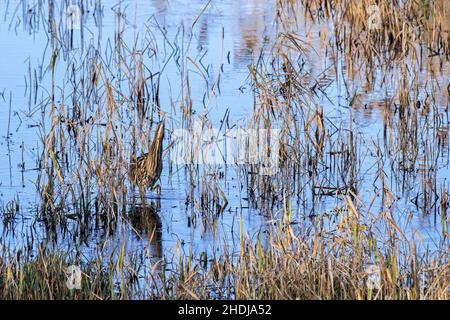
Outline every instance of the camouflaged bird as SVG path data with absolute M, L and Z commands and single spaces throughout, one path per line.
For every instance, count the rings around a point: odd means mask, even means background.
M 157 126 L 155 131 L 154 138 L 150 146 L 149 152 L 139 156 L 136 160 L 132 155 L 130 159 L 130 164 L 128 172 L 129 180 L 140 187 L 148 187 L 152 189 L 162 173 L 162 155 L 163 149 L 164 127 L 164 122 L 160 122 Z

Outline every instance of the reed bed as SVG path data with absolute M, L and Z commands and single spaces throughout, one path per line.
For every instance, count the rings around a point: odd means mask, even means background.
M 372 223 L 361 223 L 363 215 L 353 211 L 354 205 L 349 203 L 347 208 L 341 208 L 332 214 L 318 218 L 314 224 L 299 232 L 289 221 L 290 211 L 284 212 L 284 218 L 270 227 L 270 235 L 266 237 L 260 234 L 256 242 L 242 232 L 239 254 L 235 254 L 225 244 L 225 252 L 219 256 L 197 255 L 191 252 L 186 256 L 180 251 L 179 255 L 173 257 L 177 267 L 168 271 L 163 268 L 169 262 L 144 263 L 139 254 L 125 255 L 122 249 L 114 255 L 87 259 L 76 257 L 67 252 L 48 252 L 43 248 L 39 249 L 36 256 L 32 258 L 22 252 L 7 252 L 4 247 L 0 267 L 2 274 L 0 289 L 2 299 L 127 299 L 134 298 L 147 299 L 367 299 L 448 299 L 448 279 L 450 270 L 447 253 L 444 249 L 423 255 L 419 254 L 420 241 L 413 236 L 409 239 L 390 218 L 383 216 L 372 217 Z M 82 290 L 69 290 L 66 285 L 65 271 L 67 266 L 75 262 L 82 266 Z M 378 269 L 379 287 L 374 288 L 369 286 L 368 278 L 373 274 L 369 270 L 374 266 Z M 386 220 L 382 229 L 375 226 L 379 219 Z
M 51 1 L 47 2 L 49 21 L 43 23 L 51 32 L 51 58 L 46 69 L 51 79 L 49 94 L 38 106 L 43 115 L 39 127 L 41 142 L 37 160 L 39 172 L 36 184 L 40 200 L 34 212 L 42 238 L 30 231 L 23 245 L 12 246 L 4 241 L 0 261 L 0 298 L 5 299 L 334 299 L 448 299 L 450 274 L 448 257 L 449 183 L 438 178 L 439 169 L 448 166 L 443 155 L 448 153 L 448 98 L 442 99 L 447 89 L 438 77 L 448 64 L 449 44 L 449 13 L 444 1 L 378 1 L 382 27 L 373 30 L 368 27 L 369 13 L 359 1 L 285 1 L 277 1 L 277 35 L 267 55 L 256 56 L 249 66 L 248 83 L 254 94 L 253 113 L 239 126 L 243 129 L 280 130 L 278 145 L 261 143 L 257 147 L 262 158 L 247 164 L 177 163 L 172 139 L 177 128 L 189 136 L 200 127 L 200 136 L 211 133 L 224 138 L 234 127 L 225 111 L 219 130 L 210 118 L 209 104 L 220 92 L 222 67 L 214 74 L 202 66 L 201 58 L 188 55 L 192 37 L 181 28 L 172 40 L 154 20 L 144 34 L 135 36 L 133 43 L 125 41 L 127 21 L 120 7 L 115 8 L 117 30 L 104 53 L 94 44 L 84 47 L 80 56 L 71 56 L 74 36 L 52 23 L 58 7 Z M 167 121 L 168 137 L 165 141 L 163 185 L 181 178 L 188 182 L 184 189 L 187 221 L 194 227 L 199 224 L 214 228 L 229 208 L 228 176 L 235 178 L 241 197 L 246 197 L 250 207 L 266 218 L 257 235 L 247 234 L 242 227 L 242 206 L 236 210 L 240 219 L 239 244 L 233 248 L 225 241 L 218 253 L 187 251 L 178 243 L 176 252 L 169 258 L 161 249 L 161 222 L 158 216 L 158 206 L 126 179 L 130 160 L 147 151 L 155 124 L 163 118 Z M 349 108 L 365 107 L 363 87 L 369 86 L 388 93 L 383 103 L 382 133 L 369 139 L 354 122 L 352 111 L 338 121 L 326 106 L 328 86 L 334 81 L 343 89 L 345 102 Z M 314 49 L 295 31 L 299 15 L 310 17 L 312 23 L 326 21 L 329 32 L 319 37 L 329 53 L 329 65 L 322 79 L 315 78 L 306 58 Z M 170 105 L 162 106 L 161 83 L 168 62 L 176 65 L 180 92 L 178 97 L 169 97 Z M 436 239 L 430 251 L 411 221 L 417 213 L 435 217 Z M 127 237 L 121 237 L 110 251 L 105 244 L 125 227 L 149 238 L 146 249 L 131 252 L 127 250 Z M 66 287 L 65 267 L 78 264 L 83 270 L 82 290 L 71 290 Z M 13 230 L 15 217 L 21 212 L 20 200 L 14 200 L 2 209 L 4 230 Z M 192 68 L 205 80 L 204 96 L 201 101 L 192 97 Z M 188 139 L 188 159 L 201 158 L 202 143 Z M 265 162 L 275 152 L 278 164 L 273 174 L 265 174 Z M 102 243 L 87 255 L 80 248 L 99 235 Z M 424 68 L 430 68 L 426 81 L 415 76 Z M 61 237 L 70 239 L 65 247 L 52 246 Z M 379 281 L 375 289 L 368 284 L 374 275 Z M 399 199 L 407 198 L 412 206 L 401 206 Z M 39 10 L 45 11 L 44 2 L 39 2 Z M 64 73 L 62 82 L 54 74 Z

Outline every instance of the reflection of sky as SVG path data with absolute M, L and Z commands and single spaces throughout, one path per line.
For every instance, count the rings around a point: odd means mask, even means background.
M 253 107 L 253 94 L 247 80 L 248 72 L 247 65 L 258 58 L 260 50 L 269 51 L 280 27 L 275 24 L 276 8 L 275 1 L 253 0 L 212 1 L 205 7 L 208 2 L 202 0 L 186 1 L 146 1 L 126 0 L 119 5 L 125 13 L 126 24 L 124 38 L 129 43 L 139 34 L 138 47 L 143 37 L 154 38 L 160 55 L 155 59 L 147 58 L 146 63 L 151 72 L 159 72 L 172 52 L 169 44 L 164 42 L 162 31 L 166 32 L 167 41 L 181 45 L 180 50 L 198 64 L 187 62 L 185 71 L 189 76 L 194 109 L 200 114 L 204 109 L 205 77 L 210 87 L 219 78 L 220 95 L 212 95 L 206 106 L 210 111 L 210 119 L 215 123 L 222 119 L 226 109 L 230 108 L 230 117 L 235 121 L 244 120 L 251 114 Z M 42 23 L 42 19 L 46 19 L 46 1 L 40 2 L 45 6 L 39 8 L 40 19 L 28 20 L 27 7 L 22 7 L 23 1 L 16 0 L 0 3 L 0 93 L 5 92 L 0 99 L 0 136 L 6 135 L 9 112 L 9 93 L 12 92 L 11 133 L 10 152 L 4 139 L 0 144 L 0 153 L 5 160 L 0 162 L 0 206 L 18 194 L 25 208 L 32 206 L 35 200 L 34 190 L 36 155 L 41 149 L 37 129 L 27 127 L 42 121 L 39 111 L 28 118 L 28 111 L 37 111 L 30 83 L 30 76 L 39 78 L 38 102 L 47 97 L 50 86 L 50 74 L 47 69 L 52 52 L 46 27 Z M 364 91 L 364 80 L 355 79 L 353 83 L 343 84 L 342 75 L 348 69 L 339 62 L 337 71 L 333 66 L 331 58 L 327 57 L 324 42 L 327 32 L 327 25 L 312 25 L 304 29 L 304 18 L 299 16 L 290 29 L 300 34 L 311 47 L 304 57 L 311 82 L 317 81 L 322 84 L 331 83 L 326 90 L 328 98 L 322 98 L 319 102 L 324 105 L 326 114 L 337 123 L 343 121 L 348 125 L 350 121 L 354 122 L 358 131 L 363 131 L 370 137 L 379 137 L 383 128 L 383 104 L 385 99 L 395 93 L 378 89 Z M 74 51 L 61 53 L 56 70 L 57 85 L 65 75 L 66 62 L 61 58 L 65 56 L 79 60 L 88 44 L 100 43 L 100 50 L 106 54 L 110 49 L 108 41 L 113 39 L 116 29 L 117 18 L 114 13 L 119 8 L 116 1 L 101 1 L 103 8 L 103 16 L 92 16 L 95 1 L 86 1 L 86 10 L 90 11 L 84 18 L 84 47 L 80 45 L 80 31 L 74 31 Z M 204 245 L 216 241 L 214 233 L 186 228 L 185 197 L 179 190 L 184 190 L 183 179 L 172 186 L 163 178 L 163 198 L 161 210 L 164 214 L 163 224 L 167 229 L 164 235 L 171 241 L 179 237 L 188 242 L 204 237 Z M 163 72 L 160 95 L 164 109 L 170 110 L 170 104 L 179 105 L 181 101 L 181 70 L 172 58 Z M 231 209 L 237 210 L 241 195 L 236 191 L 240 186 L 232 182 L 226 187 L 230 195 Z M 230 214 L 224 217 L 218 225 L 227 230 L 238 230 L 238 219 Z M 258 230 L 263 218 L 249 214 L 244 218 L 244 225 L 253 231 Z M 20 145 L 23 141 L 25 145 L 25 188 L 21 187 L 22 175 L 17 166 L 22 161 Z M 356 92 L 351 121 L 349 116 L 350 108 L 345 85 L 350 85 L 350 93 Z M 374 158 L 367 155 L 366 175 L 371 177 L 375 175 Z M 429 78 L 430 71 L 426 70 L 418 75 L 422 84 Z M 447 64 L 442 74 L 436 75 L 448 81 L 449 68 Z M 25 21 L 39 22 L 39 29 L 29 27 Z M 370 200 L 373 192 L 370 187 L 362 191 Z M 446 166 L 443 177 L 450 176 Z M 65 26 L 57 26 L 58 32 L 63 31 Z M 405 209 L 412 205 L 405 199 Z M 103 27 L 98 29 L 97 22 Z M 439 104 L 444 105 L 443 99 Z
M 49 95 L 51 77 L 48 67 L 52 51 L 47 31 L 40 20 L 38 31 L 24 23 L 22 1 L 10 2 L 7 12 L 3 2 L 0 6 L 0 17 L 7 16 L 0 26 L 0 44 L 2 51 L 0 62 L 0 93 L 4 91 L 4 100 L 0 98 L 0 117 L 6 136 L 6 127 L 9 111 L 9 92 L 12 92 L 12 108 L 10 153 L 3 140 L 0 149 L 3 155 L 10 155 L 11 163 L 2 160 L 0 167 L 0 203 L 5 204 L 17 194 L 24 210 L 32 209 L 39 198 L 35 193 L 36 167 L 35 159 L 38 152 L 42 151 L 37 128 L 28 128 L 29 124 L 38 124 L 42 119 L 34 100 L 34 90 L 30 90 L 30 72 L 33 83 L 36 75 L 39 85 L 37 103 Z M 250 27 L 244 39 L 234 38 L 241 25 L 245 28 L 247 19 L 241 17 L 239 26 L 229 22 L 232 5 L 211 3 L 192 29 L 192 24 L 204 7 L 204 1 L 191 2 L 189 6 L 171 1 L 169 6 L 165 1 L 123 1 L 121 6 L 126 13 L 127 24 L 123 38 L 131 40 L 138 34 L 142 38 L 148 25 L 159 46 L 163 41 L 159 27 L 167 29 L 167 41 L 190 44 L 185 54 L 196 61 L 202 55 L 203 67 L 209 71 L 208 80 L 212 82 L 217 79 L 222 64 L 224 65 L 220 80 L 221 95 L 210 100 L 208 108 L 218 112 L 211 112 L 213 121 L 222 118 L 227 107 L 239 118 L 244 118 L 253 107 L 253 96 L 250 90 L 240 91 L 241 86 L 246 86 L 247 69 L 246 65 L 251 62 L 251 49 L 240 50 L 241 43 L 257 45 L 260 30 Z M 187 228 L 186 221 L 185 195 L 179 192 L 183 187 L 184 181 L 179 182 L 175 185 L 163 190 L 161 213 L 165 229 L 163 243 L 169 241 L 168 251 L 177 239 L 197 249 L 214 247 L 223 243 L 222 233 L 232 243 L 239 225 L 239 219 L 234 216 L 215 226 L 200 225 L 196 228 Z M 117 7 L 111 8 L 103 1 L 104 13 L 101 20 L 102 28 L 98 29 L 96 23 L 100 20 L 89 15 L 83 19 L 84 43 L 96 43 L 100 38 L 101 50 L 108 51 L 108 38 L 113 38 L 117 20 L 113 12 Z M 161 92 L 162 104 L 168 106 L 172 99 L 180 99 L 180 92 L 176 90 L 180 77 L 180 69 L 173 63 L 169 63 L 163 74 Z M 74 30 L 74 51 L 60 52 L 55 74 L 56 84 L 60 86 L 65 75 L 66 59 L 80 60 L 87 47 L 81 46 L 79 30 Z M 191 92 L 195 108 L 203 110 L 204 81 L 195 66 L 188 64 L 187 68 L 192 85 Z M 250 230 L 252 224 L 258 231 L 260 216 L 246 213 L 243 219 L 244 230 Z M 25 188 L 21 188 L 22 180 L 18 165 L 22 162 L 20 145 L 23 139 L 25 146 Z M 147 61 L 152 72 L 159 71 L 162 62 Z M 63 37 L 65 19 L 60 21 L 61 25 L 57 25 L 58 36 Z M 234 192 L 232 201 L 236 204 L 240 195 Z M 167 44 L 164 51 L 167 59 L 171 53 Z M 92 3 L 88 1 L 86 10 L 93 10 Z M 46 11 L 45 7 L 34 7 L 36 11 Z M 119 239 L 111 239 L 112 249 Z M 237 186 L 230 184 L 229 188 L 237 190 Z M 236 207 L 229 206 L 232 211 L 236 212 Z M 59 13 L 61 7 L 54 10 Z

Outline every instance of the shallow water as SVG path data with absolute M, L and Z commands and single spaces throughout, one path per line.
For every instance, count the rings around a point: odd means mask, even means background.
M 144 37 L 153 37 L 159 51 L 158 57 L 146 58 L 149 70 L 159 70 L 167 61 L 161 81 L 160 95 L 162 108 L 170 114 L 174 106 L 181 103 L 182 74 L 188 71 L 194 108 L 199 115 L 207 108 L 211 122 L 219 126 L 228 108 L 231 123 L 245 123 L 253 111 L 254 95 L 248 80 L 248 66 L 270 52 L 280 27 L 276 23 L 277 7 L 273 1 L 254 0 L 201 1 L 131 1 L 101 1 L 102 13 L 94 8 L 95 1 L 86 1 L 87 12 L 82 18 L 82 29 L 74 31 L 73 48 L 62 52 L 55 71 L 55 82 L 58 86 L 65 82 L 67 61 L 79 61 L 91 44 L 97 47 L 107 59 L 111 55 L 117 22 L 116 10 L 123 12 L 121 23 L 125 23 L 124 41 L 130 44 L 143 42 Z M 15 198 L 20 204 L 20 214 L 16 215 L 14 234 L 9 227 L 1 226 L 2 236 L 1 240 L 14 246 L 26 242 L 32 230 L 37 230 L 36 235 L 53 246 L 68 248 L 81 246 L 87 251 L 96 251 L 96 244 L 103 243 L 112 249 L 126 237 L 128 252 L 136 252 L 147 246 L 149 237 L 145 230 L 138 236 L 125 222 L 113 236 L 94 231 L 85 243 L 72 243 L 70 235 L 60 235 L 55 243 L 50 240 L 35 218 L 40 199 L 35 184 L 38 173 L 38 156 L 42 149 L 39 124 L 46 125 L 48 119 L 42 119 L 41 102 L 48 98 L 51 85 L 51 72 L 47 67 L 52 54 L 49 32 L 45 24 L 48 14 L 47 2 L 37 1 L 1 0 L 0 5 L 0 131 L 2 138 L 0 144 L 0 206 L 4 207 Z M 172 256 L 178 246 L 198 252 L 205 251 L 210 254 L 222 250 L 224 241 L 237 251 L 239 247 L 239 224 L 242 214 L 243 230 L 253 238 L 272 221 L 278 219 L 281 211 L 277 208 L 271 217 L 251 207 L 233 172 L 230 172 L 224 186 L 229 203 L 222 215 L 214 222 L 189 226 L 189 218 L 193 209 L 185 205 L 190 187 L 181 167 L 171 176 L 166 162 L 161 179 L 161 196 L 149 192 L 148 197 L 155 203 L 157 214 L 154 224 L 159 225 L 161 231 L 152 243 L 152 254 L 157 258 L 163 255 Z M 317 24 L 299 14 L 298 20 L 289 27 L 299 34 L 309 46 L 309 55 L 304 56 L 311 83 L 318 81 L 325 88 L 320 100 L 329 119 L 347 124 L 351 122 L 355 132 L 361 133 L 363 145 L 383 136 L 383 109 L 386 102 L 394 95 L 390 85 L 369 87 L 359 79 L 345 83 L 348 67 L 343 63 L 333 66 L 322 37 L 330 27 L 326 22 Z M 426 244 L 432 246 L 442 241 L 439 219 L 432 209 L 425 212 L 412 203 L 412 194 L 421 180 L 417 173 L 406 190 L 391 177 L 389 184 L 399 197 L 396 204 L 399 224 L 408 225 L 404 217 L 412 213 L 414 227 L 421 231 Z M 294 218 L 299 224 L 308 223 L 310 217 L 332 209 L 339 201 L 330 197 L 322 197 L 319 202 L 307 201 L 301 204 L 293 204 Z M 362 165 L 362 185 L 360 195 L 364 202 L 370 203 L 374 193 L 371 183 L 375 174 L 375 156 L 367 154 Z M 447 61 L 433 76 L 440 85 L 436 103 L 442 112 L 448 105 L 447 85 L 449 81 L 450 65 Z M 448 185 L 449 169 L 448 135 L 437 159 L 437 185 Z M 211 84 L 220 76 L 220 89 L 204 102 L 205 81 Z M 176 64 L 176 56 L 182 54 L 202 63 L 200 69 L 192 63 L 183 68 Z M 424 67 L 419 75 L 421 85 L 426 88 L 431 73 L 428 67 Z M 179 44 L 177 51 L 170 47 L 170 42 Z M 353 97 L 347 91 L 346 86 L 356 93 Z M 385 168 L 388 175 L 390 169 L 387 163 Z M 39 86 L 33 88 L 36 79 Z

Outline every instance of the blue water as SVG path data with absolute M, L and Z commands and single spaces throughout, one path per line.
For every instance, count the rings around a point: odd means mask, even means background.
M 181 126 L 179 106 L 182 102 L 185 75 L 189 77 L 193 107 L 197 116 L 207 112 L 211 122 L 218 126 L 228 111 L 232 124 L 245 125 L 254 109 L 254 95 L 249 78 L 248 66 L 255 63 L 261 57 L 268 57 L 279 32 L 284 28 L 294 31 L 305 41 L 307 53 L 303 57 L 311 86 L 316 80 L 325 86 L 324 93 L 316 97 L 318 103 L 324 106 L 325 114 L 334 123 L 352 127 L 360 136 L 362 161 L 360 197 L 368 206 L 374 197 L 373 183 L 376 172 L 376 158 L 364 148 L 383 136 L 383 118 L 385 102 L 396 96 L 392 84 L 367 88 L 361 78 L 349 79 L 347 66 L 340 61 L 335 68 L 326 46 L 332 31 L 331 22 L 316 24 L 301 15 L 286 28 L 276 23 L 277 6 L 274 1 L 253 0 L 244 2 L 238 0 L 216 1 L 99 1 L 95 11 L 95 1 L 85 1 L 86 11 L 82 18 L 82 28 L 74 30 L 72 49 L 66 44 L 61 46 L 55 70 L 56 91 L 60 93 L 68 73 L 66 68 L 71 63 L 80 63 L 91 48 L 97 48 L 105 61 L 111 58 L 114 48 L 114 38 L 118 21 L 116 12 L 122 11 L 120 23 L 124 26 L 123 39 L 131 48 L 135 43 L 138 48 L 150 43 L 158 54 L 143 57 L 149 73 L 162 71 L 160 93 L 161 105 L 172 121 L 170 130 Z M 18 199 L 20 206 L 14 234 L 5 226 L 0 226 L 3 232 L 2 241 L 16 245 L 24 244 L 33 227 L 38 229 L 37 238 L 50 242 L 41 226 L 34 224 L 40 198 L 35 185 L 38 174 L 38 157 L 42 151 L 42 127 L 48 128 L 49 122 L 42 113 L 42 103 L 47 103 L 51 86 L 51 72 L 48 66 L 52 52 L 51 37 L 47 26 L 48 12 L 47 1 L 2 1 L 0 5 L 0 155 L 0 207 L 4 207 L 13 200 Z M 176 253 L 179 246 L 184 250 L 219 252 L 226 241 L 236 252 L 239 248 L 239 223 L 242 218 L 244 232 L 254 238 L 272 222 L 281 218 L 282 210 L 276 207 L 271 217 L 248 205 L 246 191 L 241 191 L 235 170 L 231 170 L 222 185 L 229 202 L 223 214 L 216 220 L 189 226 L 189 219 L 197 209 L 185 205 L 190 191 L 184 169 L 180 168 L 170 177 L 166 162 L 161 179 L 161 196 L 150 194 L 151 200 L 159 203 L 158 214 L 162 229 L 153 252 L 157 257 L 162 252 L 168 256 Z M 440 217 L 417 208 L 411 201 L 415 188 L 420 188 L 421 177 L 418 173 L 408 186 L 410 194 L 390 174 L 390 165 L 386 161 L 385 168 L 389 185 L 398 197 L 395 213 L 399 224 L 408 228 L 412 225 L 420 231 L 427 244 L 438 244 L 442 239 Z M 94 231 L 90 237 L 91 244 L 102 242 L 112 249 L 125 238 L 129 252 L 137 252 L 148 245 L 148 235 L 137 236 L 125 222 L 113 236 Z M 440 85 L 435 104 L 441 114 L 448 105 L 448 96 L 445 92 L 450 70 L 449 63 L 445 63 L 431 78 L 429 69 L 423 68 L 419 75 L 423 100 L 429 81 Z M 341 202 L 331 197 L 324 197 L 317 203 L 293 204 L 295 221 L 309 221 L 310 216 L 329 210 Z M 449 154 L 448 137 L 437 159 L 437 186 L 444 185 L 449 190 Z M 55 6 L 58 40 L 67 35 L 65 25 L 65 6 L 58 2 Z M 68 238 L 60 237 L 53 246 L 67 248 L 82 246 L 87 251 L 95 252 L 96 246 L 72 243 Z M 378 212 L 381 203 L 379 199 L 374 201 L 373 212 Z M 352 104 L 346 86 L 357 95 Z M 125 95 L 128 83 L 121 83 Z M 407 218 L 411 213 L 413 218 L 411 223 Z M 378 85 L 382 74 L 377 74 Z

